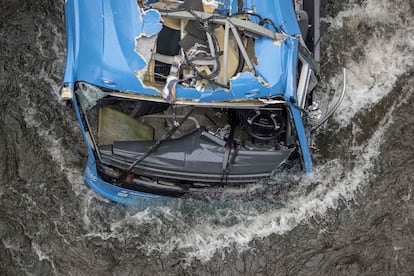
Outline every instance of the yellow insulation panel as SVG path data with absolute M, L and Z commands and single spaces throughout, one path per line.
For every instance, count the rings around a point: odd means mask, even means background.
M 115 141 L 152 141 L 154 136 L 154 131 L 153 127 L 139 121 L 128 116 L 128 115 L 113 109 L 106 107 L 99 109 L 98 136 L 98 144 L 103 145 L 111 144 Z

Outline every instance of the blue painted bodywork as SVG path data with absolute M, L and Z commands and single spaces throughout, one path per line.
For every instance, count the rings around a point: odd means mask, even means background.
M 99 177 L 98 175 L 95 156 L 92 145 L 88 141 L 86 129 L 82 123 L 80 124 L 81 130 L 87 145 L 88 155 L 88 161 L 85 170 L 84 176 L 84 180 L 89 186 L 100 194 L 104 197 L 116 202 L 127 205 L 133 205 L 137 203 L 137 201 L 148 200 L 154 200 L 161 201 L 169 200 L 169 197 L 162 196 L 141 192 L 134 191 L 116 186 L 106 182 Z M 77 101 L 76 97 L 73 98 L 74 103 L 74 107 L 79 121 L 82 122 L 81 113 Z
M 92 0 L 88 1 L 68 0 L 65 6 L 67 37 L 68 41 L 66 70 L 63 83 L 72 88 L 76 81 L 84 81 L 99 86 L 132 93 L 151 95 L 160 95 L 159 91 L 153 88 L 145 87 L 135 73 L 145 69 L 148 63 L 135 52 L 136 39 L 142 36 L 152 36 L 161 30 L 161 18 L 158 12 L 154 10 L 143 11 L 139 9 L 135 0 L 118 1 L 114 0 Z M 259 82 L 257 78 L 251 74 L 235 77 L 230 81 L 230 91 L 221 88 L 201 93 L 195 89 L 177 87 L 177 99 L 188 99 L 203 102 L 236 100 L 283 95 L 287 98 L 295 95 L 295 90 L 289 90 L 290 86 L 286 83 L 290 75 L 296 75 L 297 50 L 297 40 L 296 35 L 300 33 L 291 1 L 266 1 L 257 6 L 255 1 L 246 1 L 246 10 L 254 9 L 273 21 L 279 28 L 284 30 L 289 35 L 284 42 L 277 43 L 268 38 L 261 38 L 256 41 L 255 48 L 258 64 L 255 69 L 263 81 Z
M 68 0 L 65 5 L 65 13 L 67 37 L 67 57 L 64 84 L 73 90 L 76 81 L 84 81 L 97 86 L 129 93 L 160 96 L 160 92 L 154 88 L 145 86 L 135 73 L 146 69 L 147 61 L 135 51 L 137 39 L 144 36 L 149 37 L 158 33 L 162 27 L 160 14 L 155 10 L 140 10 L 136 0 Z M 309 174 L 312 170 L 312 164 L 308 141 L 300 112 L 290 99 L 296 101 L 298 45 L 299 28 L 293 6 L 292 1 L 266 0 L 245 0 L 243 10 L 256 13 L 274 22 L 277 28 L 286 34 L 286 39 L 279 43 L 263 37 L 256 40 L 254 48 L 257 60 L 255 71 L 259 78 L 248 72 L 241 73 L 230 80 L 230 89 L 219 88 L 201 93 L 196 89 L 177 86 L 177 99 L 193 100 L 194 102 L 239 101 L 247 99 L 277 96 L 285 98 L 289 105 L 299 139 L 305 170 Z M 165 199 L 165 197 L 123 189 L 105 182 L 97 176 L 94 153 L 88 141 L 78 105 L 74 96 L 76 112 L 88 147 L 89 157 L 84 180 L 94 189 L 104 196 L 118 202 L 129 204 L 137 200 L 152 198 Z M 236 0 L 221 0 L 223 12 L 234 13 L 238 10 Z M 273 25 L 269 23 L 264 26 L 275 32 Z

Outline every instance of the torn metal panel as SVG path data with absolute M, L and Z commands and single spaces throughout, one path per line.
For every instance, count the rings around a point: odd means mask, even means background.
M 167 78 L 170 64 L 161 63 L 157 57 L 163 57 L 163 61 L 174 60 L 166 55 L 162 56 L 154 51 L 160 33 L 163 27 L 161 16 L 171 19 L 195 20 L 199 17 L 210 21 L 204 24 L 224 26 L 213 33 L 218 37 L 218 43 L 208 34 L 212 58 L 216 55 L 217 61 L 213 59 L 202 65 L 202 60 L 194 62 L 194 66 L 204 67 L 206 73 L 209 66 L 211 71 L 219 70 L 210 83 L 207 78 L 207 84 L 199 82 L 193 84 L 177 85 L 177 99 L 190 99 L 198 102 L 213 101 L 224 101 L 285 95 L 295 95 L 294 91 L 296 75 L 297 44 L 295 35 L 300 33 L 291 1 L 270 1 L 260 2 L 249 0 L 243 1 L 243 8 L 236 5 L 241 1 L 218 1 L 223 12 L 230 14 L 236 11 L 254 11 L 267 20 L 262 26 L 255 23 L 252 16 L 247 20 L 231 16 L 223 17 L 212 17 L 211 13 L 198 11 L 193 14 L 186 11 L 158 11 L 154 9 L 140 9 L 135 0 L 129 0 L 121 2 L 115 0 L 91 1 L 72 0 L 67 7 L 77 11 L 73 13 L 68 12 L 68 20 L 73 48 L 68 47 L 68 64 L 65 77 L 65 83 L 72 83 L 76 80 L 82 80 L 103 87 L 125 92 L 152 95 L 159 95 L 163 84 L 156 84 L 160 65 L 164 66 L 164 74 L 159 81 Z M 245 36 L 239 38 L 239 32 L 247 32 L 255 42 L 248 43 Z M 153 83 L 147 83 L 145 77 L 149 74 Z M 244 64 L 247 69 L 237 67 Z M 239 57 L 238 52 L 242 57 L 242 64 Z M 249 48 L 244 47 L 247 42 Z M 283 30 L 282 34 L 278 29 Z
M 201 93 L 194 88 L 185 88 L 179 85 L 177 87 L 177 99 L 191 99 L 198 102 L 221 101 L 229 101 L 245 99 L 251 99 L 267 97 L 275 95 L 282 95 L 284 91 L 284 84 L 280 82 L 271 87 L 267 87 L 261 82 L 260 78 L 256 77 L 250 72 L 244 72 L 230 80 L 230 90 L 218 87 L 215 90 L 207 91 Z
M 68 48 L 66 68 L 64 82 L 71 87 L 75 81 L 82 80 L 100 86 L 123 91 L 133 91 L 153 95 L 158 94 L 157 90 L 151 87 L 145 87 L 140 80 L 136 77 L 134 72 L 141 70 L 147 66 L 146 60 L 135 52 L 135 39 L 144 33 L 154 35 L 161 25 L 153 26 L 152 22 L 159 16 L 157 11 L 149 12 L 148 24 L 144 24 L 146 17 L 139 9 L 136 1 L 131 0 L 127 1 L 105 0 L 101 1 L 95 0 L 88 1 L 72 0 L 65 5 L 65 16 L 68 33 Z
M 157 10 L 151 9 L 144 11 L 141 12 L 142 18 L 142 29 L 141 34 L 150 37 L 157 34 L 161 31 L 162 27 L 161 20 L 161 16 L 160 14 Z
M 161 17 L 160 13 L 156 10 L 152 10 L 142 11 L 142 21 L 143 19 L 142 29 L 140 34 L 135 40 L 135 51 L 145 62 L 148 65 L 154 52 L 156 46 L 157 38 L 158 33 L 161 31 L 162 27 L 161 21 Z M 147 70 L 147 66 L 144 68 L 136 71 L 136 76 L 142 81 L 143 81 L 145 74 L 142 72 Z
M 154 51 L 154 48 L 156 44 L 157 36 L 153 35 L 149 37 L 145 35 L 142 35 L 136 39 L 136 43 L 135 52 L 148 64 L 150 61 Z
M 73 104 L 89 151 L 89 159 L 85 174 L 85 181 L 104 196 L 124 203 L 129 196 L 136 195 L 140 198 L 153 194 L 168 196 L 180 196 L 189 193 L 250 184 L 271 176 L 274 170 L 300 166 L 309 174 L 312 170 L 310 146 L 312 142 L 310 117 L 317 114 L 318 106 L 313 103 L 318 65 L 314 60 L 315 48 L 301 34 L 292 1 L 220 0 L 138 0 L 67 0 L 65 6 L 68 45 L 67 59 L 63 92 L 74 91 Z M 298 15 L 309 12 L 298 6 Z

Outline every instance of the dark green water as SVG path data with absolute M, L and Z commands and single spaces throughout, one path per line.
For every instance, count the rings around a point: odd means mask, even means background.
M 335 117 L 316 137 L 320 152 L 315 155 L 316 171 L 311 177 L 278 175 L 271 187 L 258 186 L 249 192 L 249 201 L 220 201 L 206 202 L 178 200 L 163 204 L 155 203 L 129 208 L 114 204 L 98 196 L 83 183 L 82 177 L 86 156 L 86 150 L 73 112 L 59 102 L 58 93 L 63 73 L 65 53 L 65 37 L 63 15 L 63 1 L 22 1 L 0 0 L 0 75 L 0 275 L 6 275 L 276 275 L 414 275 L 414 147 L 412 142 L 414 135 L 414 4 L 412 0 L 330 1 L 327 6 L 322 65 L 323 83 L 321 91 L 341 88 L 341 67 L 347 67 L 348 94 Z

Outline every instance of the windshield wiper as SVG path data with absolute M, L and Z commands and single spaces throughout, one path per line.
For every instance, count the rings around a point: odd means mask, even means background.
M 123 174 L 120 178 L 121 179 L 125 179 L 126 177 L 131 171 L 135 166 L 141 162 L 150 155 L 157 150 L 162 143 L 163 142 L 171 137 L 177 130 L 188 118 L 192 113 L 195 110 L 193 109 L 185 115 L 181 121 L 176 124 L 175 123 L 173 128 L 172 128 L 159 139 L 142 155 L 137 158 L 136 159 L 128 168 Z

